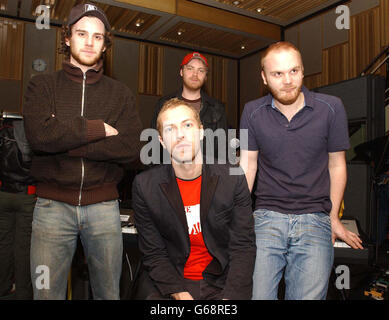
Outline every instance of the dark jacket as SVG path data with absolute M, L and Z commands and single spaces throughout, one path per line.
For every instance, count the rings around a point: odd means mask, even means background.
M 139 158 L 141 123 L 134 104 L 134 97 L 130 91 L 124 84 L 103 75 L 102 63 L 94 70 L 89 70 L 84 76 L 82 71 L 68 62 L 64 62 L 62 70 L 53 74 L 36 76 L 30 81 L 25 95 L 24 116 L 26 136 L 35 154 L 32 161 L 31 174 L 37 181 L 37 196 L 68 203 L 74 205 L 86 205 L 111 200 L 118 198 L 117 184 L 123 177 L 123 165 Z M 120 134 L 107 138 L 105 133 L 104 122 L 117 129 Z
M 19 120 L 9 121 L 5 121 L 0 129 L 0 176 L 1 186 L 0 191 L 12 193 L 27 193 L 28 189 L 28 186 L 34 185 L 33 178 L 29 176 L 32 152 L 28 145 L 24 132 L 23 121 Z
M 240 175 L 229 175 L 229 165 L 203 165 L 200 207 L 200 218 L 204 241 L 213 259 L 203 273 L 204 279 L 210 283 L 223 289 L 223 298 L 230 299 L 250 299 L 252 292 L 252 281 L 256 250 L 254 229 L 250 195 L 244 174 Z M 183 271 L 190 252 L 190 243 L 184 207 L 173 169 L 171 165 L 161 165 L 152 168 L 138 175 L 135 179 L 133 185 L 133 208 L 135 212 L 135 222 L 138 233 L 138 243 L 143 256 L 143 264 L 153 282 L 163 295 L 186 291 L 183 284 Z
M 201 90 L 202 106 L 200 113 L 200 119 L 202 122 L 204 129 L 208 128 L 214 130 L 220 128 L 226 130 L 228 129 L 224 104 L 206 94 L 205 90 Z M 151 126 L 153 129 L 157 129 L 156 123 L 158 115 L 164 103 L 169 100 L 176 97 L 177 98 L 182 99 L 182 87 L 180 90 L 172 94 L 170 94 L 159 99 L 155 108 Z

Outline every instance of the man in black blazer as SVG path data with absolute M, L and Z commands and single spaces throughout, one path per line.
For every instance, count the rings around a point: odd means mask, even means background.
M 138 236 L 139 247 L 143 255 L 143 265 L 145 270 L 141 286 L 146 299 L 251 299 L 252 291 L 252 279 L 256 250 L 254 229 L 250 194 L 244 175 L 231 175 L 229 164 L 208 164 L 202 154 L 200 141 L 203 137 L 203 128 L 197 111 L 184 101 L 174 98 L 165 103 L 158 117 L 157 126 L 160 142 L 170 155 L 171 163 L 154 167 L 138 175 L 133 182 L 133 205 Z

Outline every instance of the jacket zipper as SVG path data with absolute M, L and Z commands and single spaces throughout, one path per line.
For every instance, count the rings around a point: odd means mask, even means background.
M 81 158 L 81 180 L 79 196 L 79 201 L 78 205 L 81 206 L 82 190 L 84 182 L 84 175 L 85 171 L 84 162 L 83 158 Z M 86 79 L 86 75 L 84 72 L 83 77 L 82 98 L 81 107 L 81 117 L 85 116 L 84 115 L 85 94 L 85 87 Z

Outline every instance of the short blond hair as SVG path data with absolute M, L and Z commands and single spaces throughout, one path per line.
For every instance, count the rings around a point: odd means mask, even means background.
M 172 98 L 164 103 L 158 115 L 157 120 L 156 126 L 159 133 L 162 137 L 162 128 L 161 117 L 164 112 L 181 106 L 185 106 L 191 110 L 194 116 L 194 118 L 200 128 L 202 125 L 202 123 L 200 119 L 199 112 L 191 105 L 183 100 L 182 100 L 178 98 Z
M 300 52 L 296 46 L 289 42 L 285 41 L 280 41 L 275 43 L 274 43 L 269 46 L 262 55 L 261 60 L 261 66 L 262 72 L 264 69 L 264 63 L 265 59 L 271 52 L 276 51 L 281 51 L 286 50 L 284 51 L 292 50 L 296 51 L 298 54 L 300 58 L 302 67 L 304 70 L 303 64 L 302 57 Z

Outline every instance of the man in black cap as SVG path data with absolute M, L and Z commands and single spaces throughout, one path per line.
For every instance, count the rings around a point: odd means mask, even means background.
M 117 186 L 123 175 L 122 165 L 132 162 L 139 157 L 141 123 L 134 104 L 134 97 L 127 87 L 121 83 L 103 75 L 102 55 L 110 46 L 110 25 L 103 11 L 92 4 L 79 4 L 71 10 L 62 38 L 62 52 L 68 57 L 63 64 L 63 69 L 53 74 L 34 77 L 29 84 L 25 95 L 24 115 L 26 135 L 34 154 L 30 173 L 37 181 L 37 202 L 34 210 L 31 245 L 31 273 L 35 299 L 65 299 L 67 279 L 79 234 L 85 252 L 94 299 L 118 299 L 122 259 L 122 239 Z

